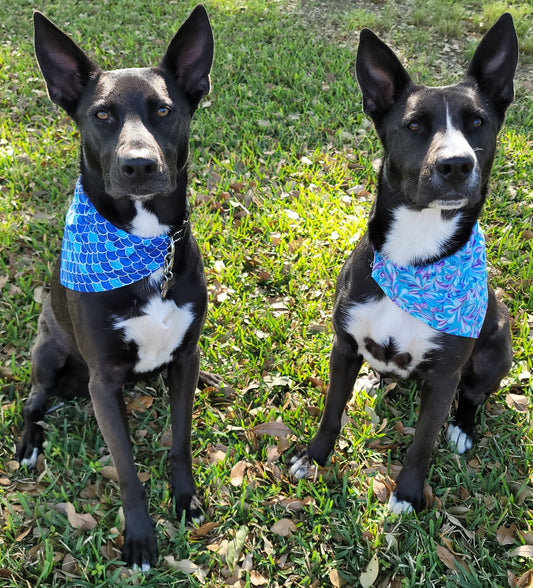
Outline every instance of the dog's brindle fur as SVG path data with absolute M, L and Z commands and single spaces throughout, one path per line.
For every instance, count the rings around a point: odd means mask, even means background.
M 457 411 L 447 437 L 460 453 L 472 447 L 475 413 L 509 370 L 512 357 L 508 313 L 490 288 L 488 310 L 478 340 L 438 332 L 404 312 L 385 296 L 371 276 L 374 248 L 399 265 L 424 265 L 453 254 L 466 243 L 482 209 L 495 150 L 497 133 L 503 123 L 505 111 L 513 99 L 513 78 L 518 56 L 517 40 L 511 17 L 506 13 L 482 39 L 469 66 L 465 80 L 454 86 L 431 88 L 415 85 L 393 52 L 369 30 L 362 30 L 356 65 L 357 78 L 362 92 L 364 110 L 372 119 L 384 150 L 377 195 L 365 235 L 345 263 L 338 279 L 333 319 L 336 334 L 330 358 L 330 381 L 325 410 L 317 433 L 308 446 L 293 462 L 291 471 L 297 478 L 313 474 L 314 462 L 324 465 L 340 431 L 342 414 L 364 359 L 381 373 L 417 378 L 421 384 L 421 401 L 417 428 L 389 506 L 396 513 L 422 508 L 424 480 L 428 470 L 434 445 L 449 412 L 456 390 L 459 394 Z
M 43 443 L 43 430 L 39 423 L 44 416 L 49 395 L 75 396 L 90 393 L 97 421 L 117 469 L 125 518 L 123 557 L 128 564 L 148 569 L 157 559 L 157 544 L 143 486 L 139 481 L 132 452 L 122 392 L 123 385 L 167 369 L 173 439 L 170 455 L 171 483 L 177 516 L 184 512 L 189 520 L 202 518 L 193 475 L 190 440 L 193 399 L 199 373 L 199 352 L 197 344 L 206 313 L 207 294 L 200 251 L 188 227 L 183 238 L 177 243 L 173 272 L 176 280 L 164 300 L 160 293 L 162 271 L 131 285 L 105 292 L 82 293 L 66 289 L 59 282 L 58 267 L 54 273 L 49 297 L 44 306 L 32 355 L 31 391 L 24 410 L 25 428 L 16 454 L 21 461 L 33 466 Z M 158 67 L 101 71 L 74 42 L 37 11 L 34 16 L 36 54 L 52 100 L 64 109 L 78 125 L 81 137 L 81 178 L 85 191 L 99 213 L 117 227 L 144 237 L 175 233 L 187 217 L 186 195 L 189 122 L 201 99 L 210 89 L 209 74 L 213 57 L 213 38 L 207 12 L 198 5 L 174 37 Z

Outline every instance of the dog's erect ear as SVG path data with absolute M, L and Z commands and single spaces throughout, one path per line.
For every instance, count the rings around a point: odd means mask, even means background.
M 398 98 L 404 89 L 411 83 L 411 79 L 393 51 L 372 32 L 368 29 L 362 29 L 360 36 L 360 42 L 356 62 L 356 72 L 358 81 L 363 97 L 363 111 L 374 119 L 378 118 L 384 114 Z
M 162 61 L 162 65 L 171 70 L 176 77 L 179 85 L 190 101 L 192 109 L 196 108 L 201 98 L 210 91 L 210 82 L 209 73 L 213 62 L 214 42 L 212 30 L 206 10 L 202 5 L 198 5 L 192 12 L 189 17 L 180 28 L 172 40 Z
M 467 75 L 475 79 L 481 92 L 490 98 L 502 115 L 513 100 L 514 96 L 513 80 L 518 60 L 518 43 L 512 17 L 509 13 L 504 13 L 486 34 L 481 41 L 477 48 L 467 71 Z
M 34 37 L 35 51 L 40 68 L 47 85 L 50 99 L 72 115 L 76 109 L 80 97 L 92 74 L 99 70 L 86 55 L 72 40 L 41 13 L 37 11 L 34 14 Z

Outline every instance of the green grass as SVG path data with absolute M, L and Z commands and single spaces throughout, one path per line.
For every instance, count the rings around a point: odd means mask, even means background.
M 248 0 L 207 0 L 217 43 L 212 93 L 194 118 L 191 140 L 190 189 L 195 233 L 203 251 L 211 302 L 202 341 L 203 367 L 221 374 L 234 390 L 224 397 L 208 390 L 197 394 L 193 443 L 195 474 L 212 528 L 204 537 L 187 528 L 171 513 L 167 471 L 169 417 L 163 380 L 125 391 L 128 401 L 143 394 L 157 397 L 149 410 L 130 414 L 136 461 L 144 474 L 162 559 L 148 576 L 131 575 L 117 560 L 121 525 L 118 486 L 103 476 L 101 457 L 107 452 L 88 403 L 67 403 L 47 416 L 47 446 L 38 474 L 17 470 L 12 460 L 29 380 L 29 357 L 43 295 L 60 242 L 63 219 L 77 173 L 78 133 L 65 116 L 49 102 L 31 50 L 31 2 L 4 0 L 0 12 L 0 219 L 0 401 L 0 586 L 225 586 L 238 576 L 241 585 L 298 586 L 357 586 L 374 553 L 378 558 L 377 586 L 508 586 L 508 573 L 518 578 L 533 567 L 532 559 L 508 555 L 533 533 L 531 388 L 533 305 L 531 296 L 532 250 L 531 135 L 533 131 L 531 4 L 513 4 L 522 50 L 515 100 L 501 134 L 489 201 L 483 216 L 492 281 L 511 311 L 515 360 L 510 375 L 481 415 L 479 444 L 463 459 L 449 452 L 442 440 L 436 449 L 429 479 L 435 501 L 426 512 L 401 519 L 390 517 L 379 497 L 390 492 L 392 471 L 403 459 L 416 423 L 417 393 L 414 386 L 389 384 L 369 396 L 357 385 L 335 453 L 317 482 L 292 482 L 287 475 L 289 457 L 316 432 L 328 376 L 327 362 L 332 339 L 330 321 L 336 274 L 364 227 L 376 181 L 375 163 L 381 152 L 371 125 L 361 112 L 361 100 L 353 74 L 358 30 L 369 25 L 392 44 L 421 83 L 443 84 L 457 81 L 483 31 L 503 12 L 503 5 L 483 1 L 330 3 Z M 44 11 L 107 67 L 154 64 L 194 2 L 110 2 L 85 7 L 71 1 L 49 5 Z M 55 505 L 66 502 L 93 516 L 98 525 L 91 531 L 75 531 Z M 287 438 L 254 434 L 254 426 L 280 420 L 291 430 Z M 512 410 L 505 401 L 509 393 L 527 396 L 527 412 Z M 242 485 L 231 484 L 231 469 L 242 461 L 247 463 Z M 271 529 L 281 519 L 290 519 L 296 529 L 284 537 Z M 500 545 L 496 531 L 515 523 L 511 544 Z M 450 570 L 439 557 L 444 547 L 455 554 L 457 570 Z M 199 568 L 191 576 L 173 566 L 178 560 L 191 560 Z M 289 497 L 299 510 L 286 508 Z

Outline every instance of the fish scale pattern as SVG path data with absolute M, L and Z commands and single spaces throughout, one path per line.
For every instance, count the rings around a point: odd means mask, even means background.
M 134 235 L 116 227 L 97 212 L 85 193 L 80 179 L 78 179 L 71 204 L 66 216 L 61 254 L 60 277 L 61 284 L 67 288 L 81 292 L 99 292 L 111 290 L 128 285 L 147 277 L 163 265 L 169 241 L 168 235 L 145 238 Z
M 478 339 L 484 321 L 488 304 L 488 293 L 485 244 L 482 231 L 476 222 L 468 242 L 454 254 L 429 265 L 403 267 L 395 264 L 375 251 L 372 276 L 386 295 L 401 309 L 437 330 L 451 334 Z

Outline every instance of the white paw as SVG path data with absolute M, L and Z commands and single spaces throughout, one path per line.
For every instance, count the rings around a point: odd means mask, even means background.
M 393 492 L 389 500 L 388 506 L 388 510 L 393 514 L 399 515 L 403 514 L 407 514 L 413 511 L 413 507 L 411 503 L 407 501 L 397 499 L 395 493 Z
M 300 457 L 294 456 L 291 460 L 291 466 L 289 470 L 289 474 L 294 478 L 298 480 L 306 478 L 315 478 L 317 474 L 317 466 L 309 460 L 309 458 L 306 454 Z
M 190 509 L 193 510 L 198 510 L 199 514 L 195 516 L 191 517 L 192 523 L 198 526 L 202 525 L 205 520 L 205 515 L 201 512 L 202 504 L 198 496 L 194 495 L 191 500 Z
M 447 440 L 450 446 L 459 454 L 463 454 L 467 451 L 471 449 L 473 445 L 473 441 L 471 437 L 462 431 L 460 427 L 456 425 L 450 424 L 447 430 Z
M 37 460 L 39 453 L 37 448 L 34 448 L 31 457 L 27 458 L 25 458 L 20 462 L 22 466 L 26 466 L 29 468 L 33 468 L 36 466 Z
M 138 572 L 140 571 L 142 574 L 146 574 L 150 572 L 151 568 L 150 564 L 145 562 L 144 562 L 141 567 L 141 568 L 136 564 L 133 565 L 133 571 Z

